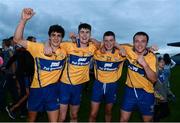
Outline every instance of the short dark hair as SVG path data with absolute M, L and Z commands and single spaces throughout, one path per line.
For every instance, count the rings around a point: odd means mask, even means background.
M 13 40 L 13 36 L 11 36 L 11 38 L 10 36 L 8 40 L 12 41 Z
M 10 38 L 7 38 L 2 40 L 5 46 L 9 47 L 10 45 L 11 47 L 11 40 L 8 39 Z
M 89 29 L 91 32 L 91 25 L 86 23 L 81 23 L 78 28 L 78 33 L 82 28 L 86 29 Z
M 163 56 L 163 58 L 165 62 L 166 66 L 167 65 L 171 64 L 171 59 L 168 53 L 165 53 Z
M 115 40 L 115 36 L 114 32 L 110 31 L 106 31 L 103 36 L 103 40 L 105 36 L 113 36 Z
M 49 35 L 53 32 L 57 32 L 62 34 L 62 38 L 64 38 L 65 32 L 63 27 L 57 24 L 55 25 L 51 25 L 49 28 L 48 35 L 51 36 Z
M 158 57 L 158 62 L 161 62 L 159 61 L 164 60 L 163 57 L 159 56 L 161 57 Z
M 32 41 L 33 38 L 36 39 L 34 36 L 29 36 L 28 35 L 27 40 Z
M 147 40 L 147 43 L 149 41 L 149 37 L 147 33 L 143 32 L 137 32 L 133 37 L 133 43 L 135 41 L 135 37 L 138 35 L 146 36 Z

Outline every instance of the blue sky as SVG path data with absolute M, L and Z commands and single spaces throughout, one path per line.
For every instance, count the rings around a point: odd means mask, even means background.
M 149 45 L 158 44 L 156 45 L 160 48 L 159 52 L 162 53 L 168 52 L 169 53 L 180 53 L 180 48 L 170 47 L 166 45 L 167 43 L 180 41 L 180 4 L 180 0 L 1 0 L 0 5 L 0 41 L 4 38 L 10 37 L 14 32 L 17 25 L 19 21 L 22 9 L 26 7 L 33 8 L 36 13 L 34 17 L 29 21 L 25 29 L 25 38 L 29 35 L 34 35 L 37 39 L 45 42 L 48 38 L 47 32 L 50 25 L 55 24 L 59 24 L 63 26 L 66 31 L 65 40 L 68 40 L 68 32 L 77 32 L 77 28 L 80 22 L 84 22 L 88 23 L 92 25 L 92 36 L 97 39 L 101 40 L 104 32 L 110 30 L 116 32 L 116 38 L 119 43 L 132 43 L 132 38 L 134 34 L 138 31 L 144 31 L 148 33 L 150 37 Z

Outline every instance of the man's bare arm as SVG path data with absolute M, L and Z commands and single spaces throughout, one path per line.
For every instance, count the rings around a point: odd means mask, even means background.
M 23 34 L 25 25 L 28 20 L 35 14 L 31 8 L 27 8 L 23 9 L 21 16 L 20 22 L 19 23 L 14 34 L 14 38 L 13 39 L 14 43 L 18 44 L 24 47 L 25 48 L 27 48 L 27 41 L 23 39 Z

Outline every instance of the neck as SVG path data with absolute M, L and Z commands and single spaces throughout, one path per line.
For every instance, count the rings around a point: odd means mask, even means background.
M 80 47 L 84 48 L 88 46 L 88 43 L 81 43 L 80 41 Z
M 52 51 L 55 52 L 58 48 L 59 47 L 55 47 L 51 45 Z
M 145 49 L 144 51 L 140 53 L 136 51 L 134 52 L 138 55 L 144 55 L 146 51 Z
M 109 50 L 106 49 L 105 51 L 108 53 L 112 53 L 113 49 Z

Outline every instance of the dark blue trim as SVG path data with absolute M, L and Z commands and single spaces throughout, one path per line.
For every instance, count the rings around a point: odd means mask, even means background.
M 50 60 L 39 58 L 39 62 L 41 70 L 46 71 L 51 71 L 64 69 L 63 68 L 64 65 L 65 59 L 59 60 Z
M 90 61 L 92 57 L 92 55 L 90 56 L 85 57 L 87 56 L 85 56 L 83 57 L 70 54 L 68 58 L 68 62 L 73 65 L 80 66 L 85 66 L 90 64 Z
M 80 39 L 77 39 L 76 41 L 78 49 L 79 48 L 81 47 L 80 44 Z
M 36 62 L 37 74 L 37 76 L 40 88 L 42 87 L 41 84 L 40 77 L 40 73 L 39 73 L 41 68 L 40 67 L 38 64 L 39 63 L 38 60 L 40 58 L 35 58 Z
M 140 75 L 145 76 L 145 70 L 136 66 L 132 64 L 128 61 L 128 68 L 133 71 L 140 74 Z
M 120 64 L 122 63 L 122 61 L 116 62 L 111 62 L 103 61 L 95 60 L 96 67 L 98 70 L 105 71 L 114 71 L 118 69 Z

